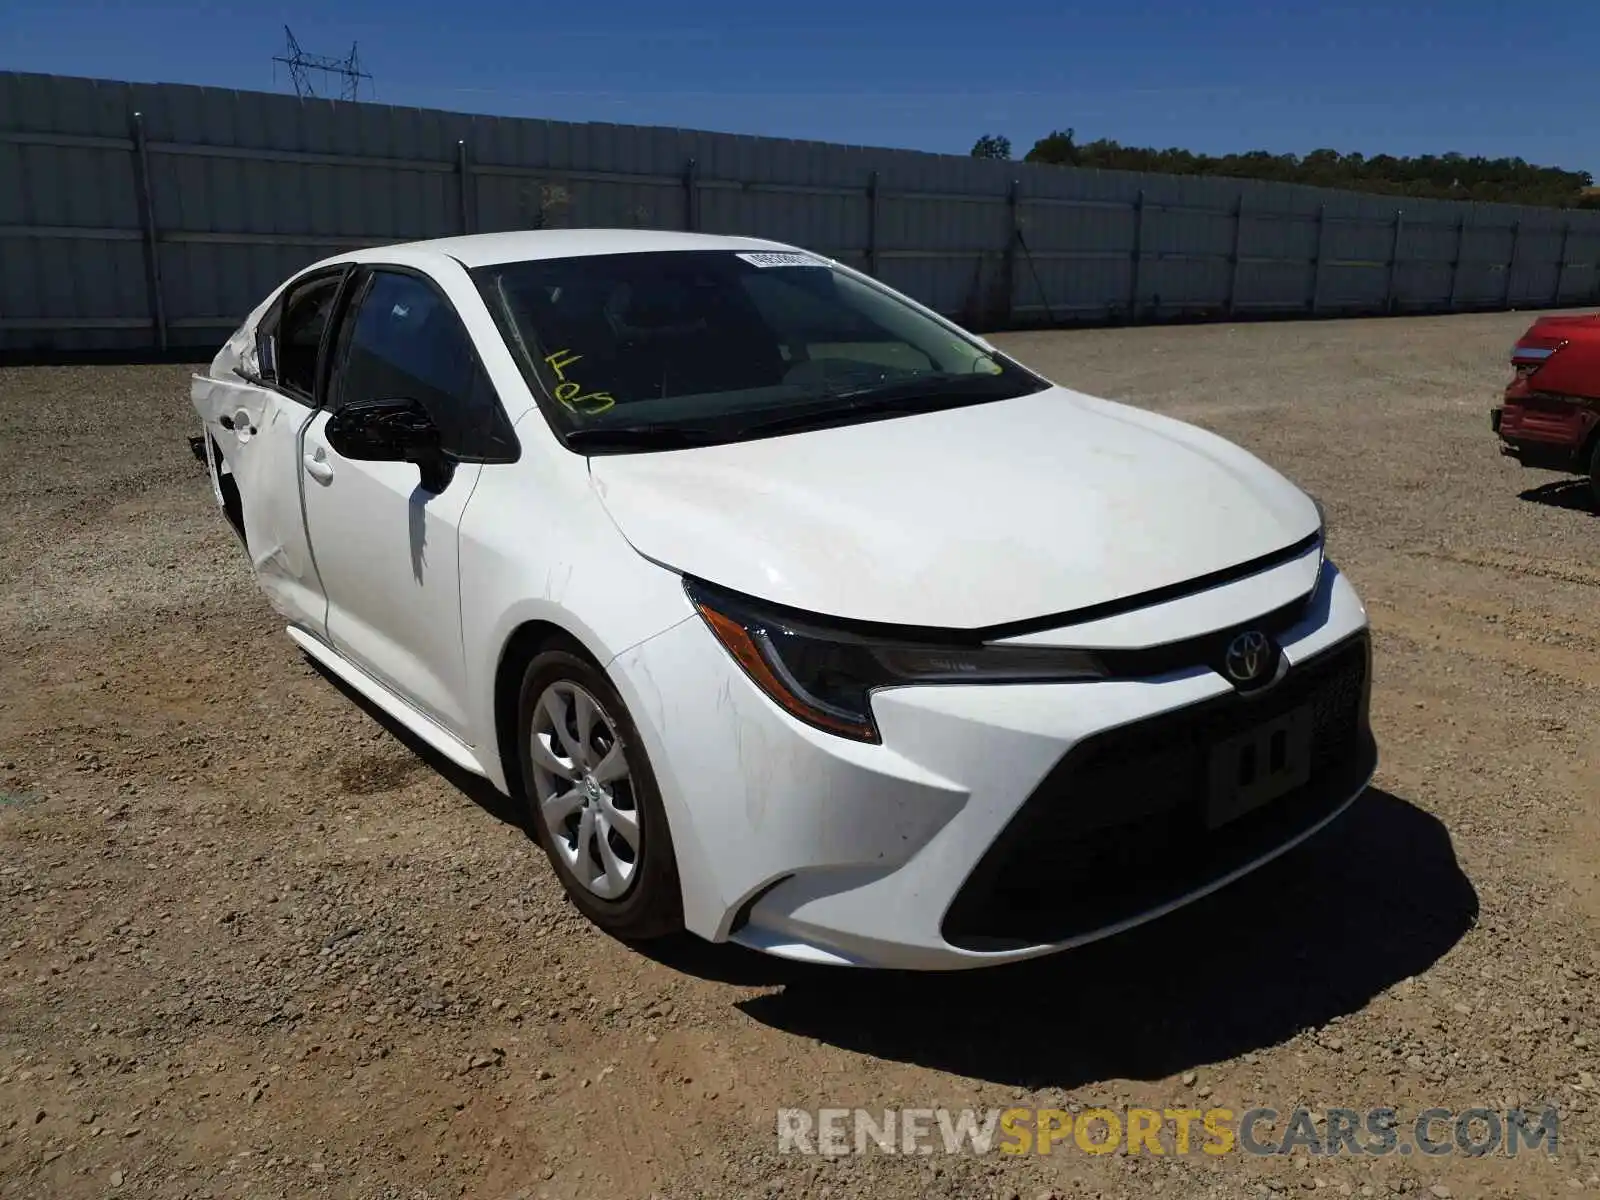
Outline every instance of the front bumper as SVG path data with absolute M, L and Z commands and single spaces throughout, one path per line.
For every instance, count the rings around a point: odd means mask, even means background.
M 1289 671 L 1276 685 L 1248 698 L 1203 665 L 1148 679 L 1065 684 L 912 687 L 880 691 L 873 702 L 883 744 L 860 744 L 799 725 L 758 692 L 696 617 L 620 656 L 610 667 L 649 752 L 668 811 L 683 884 L 686 924 L 696 933 L 807 961 L 917 969 L 972 967 L 1046 954 L 1127 928 L 1222 886 L 1317 831 L 1364 790 L 1377 761 L 1368 716 L 1370 685 L 1365 612 L 1350 585 L 1330 562 L 1305 613 L 1279 636 Z M 1294 708 L 1314 715 L 1311 777 L 1304 786 L 1209 834 L 1201 827 L 1208 748 Z M 1215 599 L 1204 594 L 1167 605 L 1174 627 Z M 1283 585 L 1270 571 L 1241 590 L 1265 596 Z

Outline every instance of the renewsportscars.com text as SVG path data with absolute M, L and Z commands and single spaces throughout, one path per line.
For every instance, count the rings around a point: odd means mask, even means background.
M 1424 1109 L 1407 1118 L 1389 1106 L 1362 1110 L 1335 1106 L 1318 1111 L 1300 1106 L 1285 1113 L 1265 1106 L 1237 1112 L 1227 1108 L 1092 1108 L 1077 1113 L 1053 1108 L 966 1109 L 914 1108 L 876 1110 L 833 1108 L 777 1110 L 778 1151 L 831 1157 L 877 1153 L 911 1155 L 1000 1153 L 1013 1155 L 1066 1153 L 1111 1154 L 1125 1147 L 1128 1154 L 1170 1155 L 1206 1154 L 1365 1156 L 1517 1155 L 1521 1150 L 1557 1151 L 1560 1118 L 1552 1107 L 1535 1114 L 1519 1109 Z

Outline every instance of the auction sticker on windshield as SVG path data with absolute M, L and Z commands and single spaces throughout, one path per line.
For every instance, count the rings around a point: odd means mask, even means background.
M 825 268 L 827 263 L 808 254 L 792 252 L 740 252 L 737 257 L 755 266 L 763 268 L 782 267 L 802 267 Z

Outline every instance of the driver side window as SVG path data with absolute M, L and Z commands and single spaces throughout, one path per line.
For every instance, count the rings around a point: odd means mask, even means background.
M 466 461 L 505 462 L 517 458 L 517 442 L 497 396 L 475 352 L 468 332 L 446 297 L 418 275 L 380 269 L 371 271 L 358 283 L 353 303 L 341 329 L 329 399 L 331 411 L 358 401 L 407 399 L 419 402 L 439 431 L 443 450 Z

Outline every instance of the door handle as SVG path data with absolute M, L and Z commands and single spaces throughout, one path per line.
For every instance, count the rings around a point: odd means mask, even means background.
M 325 458 L 315 457 L 308 454 L 303 457 L 304 466 L 308 474 L 317 481 L 325 484 L 331 481 L 334 475 L 333 467 Z

